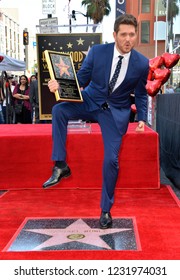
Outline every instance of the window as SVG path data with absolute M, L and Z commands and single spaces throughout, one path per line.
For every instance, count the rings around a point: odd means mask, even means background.
M 149 43 L 150 41 L 150 22 L 148 21 L 144 21 L 142 22 L 141 23 L 141 43 Z
M 142 0 L 142 13 L 150 13 L 150 0 Z

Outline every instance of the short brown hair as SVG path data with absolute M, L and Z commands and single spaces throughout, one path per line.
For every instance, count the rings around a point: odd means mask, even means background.
M 136 19 L 133 15 L 129 14 L 124 14 L 120 15 L 120 16 L 116 18 L 114 25 L 114 31 L 117 33 L 119 31 L 119 27 L 121 24 L 132 25 L 134 26 L 136 31 L 137 31 L 137 28 L 138 24 Z

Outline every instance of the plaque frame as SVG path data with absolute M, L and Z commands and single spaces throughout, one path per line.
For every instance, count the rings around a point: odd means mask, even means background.
M 55 97 L 56 101 L 62 101 L 79 102 L 83 102 L 83 98 L 80 89 L 74 65 L 72 58 L 70 54 L 49 50 L 45 50 L 44 53 L 48 68 L 49 73 L 52 80 L 58 80 L 56 81 L 60 83 L 60 89 L 55 91 Z M 62 73 L 59 72 L 62 71 Z

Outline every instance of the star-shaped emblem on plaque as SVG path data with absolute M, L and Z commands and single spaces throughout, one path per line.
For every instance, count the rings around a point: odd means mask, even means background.
M 60 58 L 60 63 L 56 63 L 55 65 L 59 68 L 60 72 L 60 77 L 64 76 L 62 75 L 65 74 L 67 75 L 70 76 L 70 72 L 69 74 L 68 70 L 70 66 L 66 65 L 63 60 L 64 59 Z
M 23 224 L 23 228 L 19 229 L 19 234 L 15 234 L 15 239 L 6 251 L 36 251 L 59 250 L 138 250 L 138 242 L 136 242 L 136 236 L 133 219 L 129 218 L 115 219 L 113 221 L 113 227 L 108 229 L 99 229 L 99 219 L 62 219 L 28 219 L 27 222 Z

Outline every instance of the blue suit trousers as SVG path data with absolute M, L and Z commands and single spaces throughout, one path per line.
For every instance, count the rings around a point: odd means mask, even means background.
M 52 161 L 66 161 L 66 147 L 67 129 L 68 121 L 73 119 L 78 120 L 78 119 L 95 121 L 100 125 L 103 139 L 104 149 L 104 156 L 102 176 L 103 176 L 102 185 L 101 205 L 100 206 L 103 211 L 109 212 L 114 202 L 114 194 L 119 168 L 119 162 L 118 157 L 123 135 L 118 129 L 115 122 L 111 112 L 110 108 L 103 110 L 100 106 L 100 108 L 94 111 L 88 111 L 86 102 L 84 101 L 83 103 L 63 102 L 55 105 L 52 110 L 52 128 L 53 142 Z M 122 116 L 123 118 L 123 111 Z M 78 158 L 78 151 L 77 156 Z

